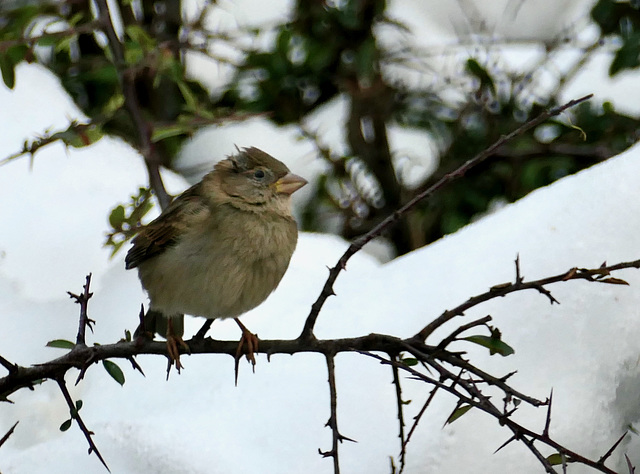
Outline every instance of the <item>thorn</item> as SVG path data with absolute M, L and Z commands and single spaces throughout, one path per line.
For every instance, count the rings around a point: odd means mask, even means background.
M 547 437 L 548 439 L 549 435 L 549 431 L 551 418 L 552 396 L 553 398 L 553 389 L 551 389 L 550 394 L 548 401 L 548 405 L 545 426 L 543 432 L 543 436 Z
M 627 435 L 627 434 L 626 430 L 625 432 L 602 457 L 598 460 L 597 464 L 603 464 L 606 460 L 613 452 L 623 440 Z
M 508 439 L 508 440 L 495 450 L 493 454 L 495 454 L 505 447 L 509 444 L 517 439 L 515 435 Z

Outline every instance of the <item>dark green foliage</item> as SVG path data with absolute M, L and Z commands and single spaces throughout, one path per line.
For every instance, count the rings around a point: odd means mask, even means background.
M 438 70 L 442 63 L 418 51 L 382 43 L 379 35 L 382 27 L 409 35 L 402 25 L 388 17 L 384 0 L 296 1 L 288 17 L 267 29 L 270 42 L 256 40 L 265 29 L 255 28 L 228 34 L 207 29 L 207 12 L 218 7 L 212 2 L 204 2 L 201 13 L 185 21 L 180 0 L 164 0 L 161 8 L 152 0 L 143 0 L 137 12 L 130 1 L 118 0 L 122 21 L 122 59 L 115 58 L 104 35 L 94 33 L 105 29 L 94 16 L 89 0 L 31 3 L 15 2 L 11 8 L 0 8 L 0 70 L 5 86 L 14 88 L 16 64 L 36 61 L 50 69 L 89 119 L 88 124 L 72 123 L 68 129 L 48 133 L 26 144 L 11 159 L 58 140 L 70 146 L 87 146 L 106 134 L 118 136 L 145 154 L 140 137 L 149 137 L 156 161 L 170 169 L 181 146 L 195 131 L 232 115 L 261 113 L 277 124 L 299 124 L 303 138 L 317 143 L 318 155 L 327 163 L 302 214 L 304 230 L 335 231 L 348 239 L 363 234 L 417 193 L 538 113 L 563 101 L 565 78 L 560 78 L 556 90 L 540 90 L 532 71 L 509 69 L 499 49 L 480 52 L 462 46 L 455 57 L 455 80 L 445 74 L 409 87 L 403 76 L 388 72 L 400 63 L 411 69 L 418 62 Z M 620 153 L 638 140 L 638 116 L 624 115 L 596 98 L 554 121 L 538 127 L 535 133 L 518 137 L 463 179 L 457 181 L 420 206 L 387 235 L 400 255 L 451 233 L 500 204 L 514 201 L 536 189 Z M 590 15 L 602 34 L 591 48 L 582 48 L 586 57 L 603 45 L 614 48 L 608 72 L 635 74 L 640 63 L 640 12 L 637 2 L 598 1 Z M 187 51 L 208 55 L 212 65 L 220 63 L 209 47 L 220 42 L 239 53 L 231 82 L 211 96 L 201 81 L 186 74 Z M 409 185 L 404 178 L 417 163 L 400 164 L 388 142 L 387 130 L 390 123 L 420 131 L 433 142 L 433 147 L 414 159 L 418 163 L 436 162 L 435 173 Z M 346 122 L 327 125 L 344 129 L 346 153 L 337 153 L 302 125 L 308 115 L 339 96 L 347 100 Z M 110 227 L 107 243 L 116 252 L 133 233 L 150 206 L 149 194 L 139 193 L 129 204 L 116 206 L 109 217 Z M 129 80 L 144 123 L 132 118 L 124 82 Z M 543 43 L 549 55 L 569 42 L 562 33 L 556 41 Z M 33 24 L 56 23 L 55 32 L 32 33 Z M 555 68 L 551 59 L 539 63 L 536 69 Z M 234 41 L 237 36 L 252 42 Z

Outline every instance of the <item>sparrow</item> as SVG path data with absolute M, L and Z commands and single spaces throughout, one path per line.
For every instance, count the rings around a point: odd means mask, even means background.
M 189 350 L 182 338 L 182 314 L 211 319 L 234 318 L 243 332 L 236 356 L 236 371 L 243 344 L 248 346 L 248 357 L 255 366 L 254 351 L 259 340 L 236 318 L 262 303 L 276 288 L 286 272 L 297 242 L 298 230 L 291 208 L 291 195 L 308 183 L 305 179 L 290 172 L 286 165 L 256 147 L 238 149 L 237 153 L 217 163 L 203 179 L 173 200 L 160 216 L 139 230 L 125 259 L 126 270 L 137 268 L 140 280 L 149 297 L 149 309 L 145 318 L 145 329 L 166 336 L 170 366 L 174 361 L 177 369 L 181 368 L 179 346 Z

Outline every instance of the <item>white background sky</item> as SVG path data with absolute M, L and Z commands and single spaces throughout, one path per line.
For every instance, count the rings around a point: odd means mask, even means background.
M 157 357 L 138 358 L 148 377 L 143 378 L 122 361 L 127 381 L 121 388 L 96 365 L 71 395 L 84 401 L 82 413 L 113 473 L 272 473 L 332 473 L 331 461 L 319 457 L 317 449 L 329 450 L 331 433 L 324 425 L 329 415 L 326 368 L 321 355 L 259 357 L 255 376 L 243 363 L 238 388 L 233 387 L 233 360 L 224 356 L 185 356 L 183 374 L 165 381 L 165 361 Z M 337 296 L 329 300 L 319 318 L 316 335 L 323 338 L 353 336 L 377 332 L 409 337 L 441 312 L 492 286 L 514 279 L 513 259 L 520 253 L 523 277 L 533 279 L 581 267 L 638 259 L 640 150 L 637 146 L 621 156 L 549 186 L 428 247 L 382 266 L 365 253 L 356 255 L 336 284 Z M 61 352 L 43 347 L 49 339 L 75 337 L 78 309 L 66 295 L 67 290 L 79 292 L 88 271 L 94 274 L 90 316 L 98 322 L 90 342 L 112 343 L 135 326 L 139 304 L 146 300 L 134 272 L 125 272 L 122 253 L 111 261 L 102 247 L 109 209 L 146 182 L 142 160 L 124 144 L 107 138 L 81 152 L 52 146 L 38 153 L 31 171 L 25 158 L 0 168 L 0 322 L 3 328 L 0 354 L 21 365 L 47 361 Z M 517 353 L 507 359 L 470 348 L 472 361 L 499 376 L 518 369 L 511 381 L 520 390 L 542 399 L 555 390 L 551 434 L 572 449 L 597 459 L 629 425 L 640 420 L 640 322 L 640 274 L 632 269 L 617 275 L 631 282 L 630 288 L 573 282 L 550 288 L 562 305 L 550 306 L 543 296 L 532 293 L 512 295 L 470 311 L 467 318 L 491 315 Z M 390 456 L 398 457 L 396 409 L 390 370 L 360 356 L 340 355 L 337 359 L 340 432 L 359 441 L 340 446 L 344 473 L 388 473 Z M 493 456 L 493 451 L 511 435 L 487 416 L 472 412 L 449 427 L 441 428 L 455 402 L 443 395 L 435 400 L 409 448 L 409 473 L 511 472 L 543 472 L 530 454 L 515 443 Z M 0 452 L 0 470 L 4 473 L 104 472 L 96 457 L 86 455 L 86 441 L 75 427 L 63 434 L 58 429 L 69 413 L 55 385 L 48 382 L 33 392 L 23 391 L 11 397 L 15 405 L 0 405 L 0 434 L 20 419 L 17 430 Z M 242 320 L 264 339 L 296 337 L 327 275 L 326 266 L 333 265 L 347 246 L 338 237 L 302 234 L 289 271 L 276 293 Z M 37 66 L 20 66 L 14 92 L 0 86 L 0 157 L 20 149 L 23 140 L 49 127 L 61 127 L 79 114 L 55 80 Z M 258 146 L 290 163 L 296 173 L 309 177 L 317 165 L 304 145 L 294 145 L 291 131 L 256 122 L 210 132 L 187 149 L 202 154 L 207 140 L 216 139 L 216 159 L 232 151 L 233 144 Z M 637 113 L 640 103 L 628 77 L 609 84 L 600 69 L 592 68 L 572 85 L 571 95 L 593 92 Z M 406 3 L 393 13 L 447 32 L 444 25 L 459 14 Z M 563 2 L 563 18 L 557 10 L 525 15 L 530 24 L 565 25 L 584 2 Z M 406 379 L 407 421 L 419 409 L 429 388 Z M 516 418 L 540 430 L 544 423 L 544 410 L 522 409 Z M 396 132 L 395 144 L 420 150 L 425 140 L 413 134 Z M 626 453 L 640 466 L 640 444 L 633 434 L 616 453 Z M 238 338 L 234 323 L 216 322 L 213 327 L 216 338 Z M 166 174 L 171 192 L 187 187 L 180 178 Z M 342 107 L 338 102 L 316 115 L 318 123 Z M 525 36 L 538 31 L 523 24 L 517 30 Z M 189 331 L 194 331 L 202 321 L 189 318 Z M 586 472 L 571 466 L 569 473 Z

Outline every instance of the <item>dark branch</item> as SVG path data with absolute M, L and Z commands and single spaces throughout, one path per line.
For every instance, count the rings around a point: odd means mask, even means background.
M 56 380 L 61 391 L 69 408 L 72 420 L 75 420 L 87 440 L 89 447 L 89 453 L 94 452 L 106 469 L 110 472 L 110 470 L 94 442 L 92 438 L 93 433 L 89 430 L 80 416 L 79 411 L 70 395 L 65 382 L 63 375 Z
M 405 434 L 404 407 L 404 402 L 402 398 L 402 392 L 398 368 L 396 366 L 392 366 L 393 382 L 395 389 L 396 398 L 398 415 L 400 444 L 401 448 L 400 455 L 400 472 L 404 471 L 405 463 L 405 454 L 406 450 L 404 449 L 406 441 Z M 393 358 L 397 361 L 397 355 Z
M 609 266 L 603 266 L 596 269 L 581 269 L 573 268 L 566 272 L 546 278 L 524 283 L 521 278 L 514 283 L 507 283 L 494 286 L 486 292 L 472 297 L 464 303 L 451 310 L 447 310 L 431 322 L 415 335 L 416 340 L 425 341 L 433 332 L 444 324 L 457 316 L 464 316 L 464 312 L 471 308 L 496 297 L 502 297 L 514 292 L 523 290 L 534 289 L 548 297 L 551 303 L 559 303 L 544 286 L 554 283 L 581 279 L 596 282 L 616 284 L 626 284 L 623 280 L 604 279 L 600 277 L 610 274 L 610 272 L 626 268 L 640 268 L 640 259 L 634 261 L 621 263 Z
M 143 155 L 148 172 L 150 185 L 154 192 L 162 209 L 168 207 L 171 199 L 164 186 L 160 173 L 160 159 L 151 140 L 152 129 L 144 117 L 137 97 L 135 82 L 135 77 L 131 72 L 126 70 L 127 66 L 124 53 L 124 47 L 117 35 L 113 25 L 107 0 L 96 0 L 99 20 L 107 37 L 109 46 L 118 75 L 122 91 L 124 102 L 138 134 L 139 149 Z
M 93 296 L 93 293 L 89 292 L 91 278 L 92 274 L 90 272 L 86 277 L 85 285 L 83 285 L 83 292 L 80 296 L 70 292 L 67 292 L 70 297 L 74 299 L 76 303 L 80 305 L 80 311 L 79 326 L 75 344 L 82 345 L 86 345 L 85 338 L 86 328 L 88 327 L 93 331 L 92 325 L 95 321 L 88 318 L 88 311 L 87 313 L 89 299 Z
M 592 93 L 581 98 L 569 101 L 563 105 L 544 112 L 512 132 L 503 136 L 493 144 L 452 172 L 445 175 L 434 184 L 417 195 L 399 209 L 395 211 L 367 233 L 353 242 L 330 271 L 329 276 L 318 298 L 314 303 L 304 325 L 299 339 L 310 339 L 314 337 L 313 332 L 318 315 L 328 297 L 334 294 L 333 285 L 341 271 L 346 269 L 346 265 L 349 259 L 369 242 L 380 235 L 394 225 L 410 210 L 416 205 L 449 183 L 464 176 L 468 171 L 483 162 L 495 153 L 499 148 L 512 139 L 535 127 L 550 118 L 557 115 L 574 106 L 591 98 Z
M 499 408 L 492 403 L 490 397 L 484 395 L 475 385 L 454 374 L 433 359 L 429 359 L 428 364 L 439 373 L 442 378 L 456 381 L 449 386 L 441 380 L 426 375 L 410 367 L 366 351 L 358 351 L 387 365 L 395 365 L 400 369 L 409 373 L 415 378 L 437 387 L 451 394 L 458 399 L 459 403 L 470 405 L 492 416 L 499 424 L 508 427 L 517 439 L 524 443 L 545 468 L 548 473 L 557 473 L 549 462 L 534 445 L 534 441 L 542 443 L 554 449 L 574 462 L 578 462 L 608 474 L 617 474 L 600 462 L 585 457 L 569 449 L 542 433 L 538 433 L 523 426 L 516 422 L 510 416 L 505 416 Z
M 414 418 L 414 422 L 408 433 L 406 438 L 403 443 L 400 454 L 401 459 L 404 459 L 406 452 L 406 448 L 422 417 L 428 407 L 431 403 L 435 396 L 439 388 L 438 386 L 435 386 L 430 392 L 428 397 L 423 406 L 419 412 Z M 400 470 L 400 474 L 403 472 L 404 464 Z

